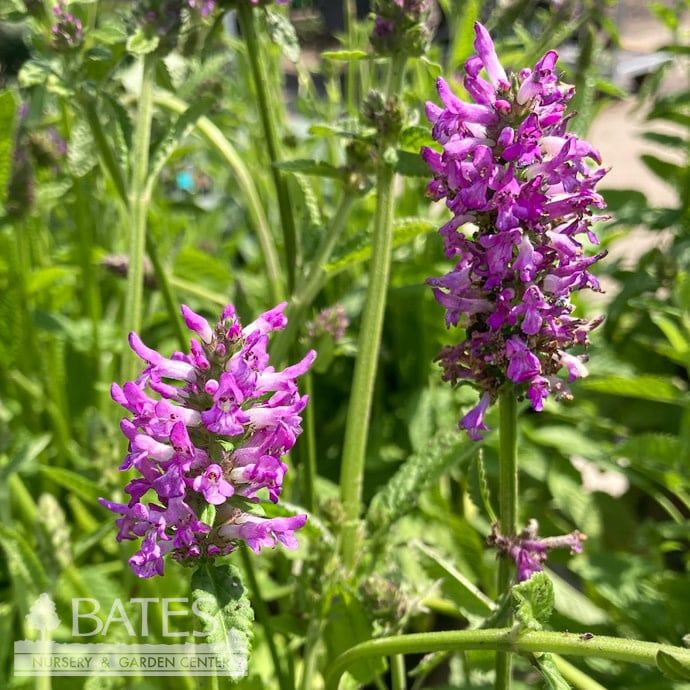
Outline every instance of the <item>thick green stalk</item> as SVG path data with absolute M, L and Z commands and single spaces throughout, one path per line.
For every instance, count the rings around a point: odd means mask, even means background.
M 392 690 L 406 690 L 407 686 L 406 672 L 404 655 L 396 655 L 391 657 L 390 661 L 391 675 L 391 686 Z
M 249 587 L 253 595 L 252 603 L 255 610 L 258 623 L 263 627 L 270 654 L 272 659 L 279 689 L 282 690 L 291 690 L 290 686 L 287 680 L 282 667 L 280 655 L 275 643 L 274 634 L 271 624 L 269 612 L 259 587 L 251 557 L 246 547 L 242 547 L 240 551 L 245 572 L 247 576 Z
M 249 63 L 258 103 L 258 108 L 270 161 L 272 174 L 278 202 L 286 256 L 288 292 L 292 292 L 294 288 L 297 264 L 297 238 L 289 190 L 285 176 L 275 165 L 281 160 L 280 149 L 274 110 L 268 88 L 268 78 L 260 41 L 256 30 L 254 9 L 247 0 L 242 0 L 238 4 L 237 12 L 242 35 L 246 43 Z
M 328 228 L 324 231 L 321 241 L 311 262 L 306 277 L 297 287 L 287 309 L 288 324 L 286 328 L 280 332 L 271 347 L 271 356 L 276 362 L 280 362 L 286 357 L 295 337 L 296 331 L 303 322 L 305 314 L 322 288 L 327 276 L 325 266 L 330 258 L 347 225 L 350 215 L 351 208 L 357 198 L 354 192 L 346 191 L 341 199 Z
M 217 126 L 205 116 L 197 119 L 196 128 L 198 132 L 224 159 L 233 171 L 236 181 L 244 196 L 248 212 L 253 222 L 262 251 L 272 301 L 276 303 L 283 299 L 284 291 L 282 284 L 280 264 L 271 229 L 263 209 L 259 195 L 249 170 L 239 154 Z M 157 91 L 154 98 L 155 102 L 159 106 L 180 114 L 187 110 L 188 104 L 171 94 Z
M 510 384 L 499 395 L 499 522 L 502 535 L 513 536 L 517 530 L 518 484 L 517 439 L 517 402 L 514 389 Z M 511 655 L 507 653 L 499 653 L 496 657 L 496 673 L 495 686 L 496 690 L 510 690 L 512 683 L 512 664 Z M 512 579 L 512 564 L 509 558 L 503 557 L 499 560 L 498 591 L 500 596 L 510 588 Z
M 412 634 L 372 640 L 356 645 L 335 659 L 326 676 L 326 690 L 337 690 L 341 676 L 360 660 L 402 654 L 419 654 L 443 651 L 489 650 L 525 654 L 553 653 L 568 656 L 577 656 L 608 659 L 625 663 L 655 666 L 658 652 L 662 651 L 675 657 L 683 664 L 690 664 L 690 650 L 669 645 L 602 636 L 594 636 L 590 638 L 573 633 L 538 631 L 524 631 L 518 635 L 511 628 L 453 631 Z
M 374 221 L 372 256 L 370 264 L 368 289 L 360 329 L 357 354 L 347 415 L 340 480 L 340 493 L 345 515 L 345 521 L 341 536 L 340 547 L 345 567 L 351 571 L 355 562 L 357 533 L 360 513 L 366 450 L 374 388 L 378 364 L 391 261 L 393 238 L 392 232 L 395 171 L 392 164 L 381 158 L 377 176 L 377 202 Z M 397 55 L 391 62 L 387 82 L 387 96 L 400 93 L 402 87 L 406 60 L 404 55 Z
M 305 373 L 305 392 L 309 399 L 310 403 L 305 410 L 305 428 L 306 444 L 305 461 L 300 469 L 303 481 L 303 495 L 304 506 L 309 513 L 313 513 L 316 505 L 315 496 L 315 484 L 317 472 L 317 456 L 314 411 L 314 398 L 313 376 L 311 372 Z
M 129 265 L 125 307 L 125 332 L 141 331 L 143 311 L 144 260 L 146 246 L 147 216 L 149 201 L 146 190 L 146 185 L 149 168 L 149 152 L 153 114 L 156 58 L 154 53 L 143 57 L 141 88 L 135 125 L 133 144 L 132 172 L 129 189 L 128 219 L 129 223 Z M 122 357 L 121 376 L 124 381 L 134 379 L 136 372 L 136 363 L 133 355 L 127 353 Z

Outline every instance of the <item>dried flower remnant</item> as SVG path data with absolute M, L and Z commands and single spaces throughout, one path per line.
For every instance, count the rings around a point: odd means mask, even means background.
M 606 205 L 594 188 L 606 171 L 600 167 L 600 155 L 590 144 L 567 131 L 566 107 L 575 89 L 559 81 L 556 71 L 557 53 L 549 50 L 534 67 L 509 76 L 500 63 L 487 30 L 480 24 L 475 24 L 475 54 L 466 61 L 464 85 L 475 103 L 462 103 L 443 79 L 437 81 L 443 107 L 427 102 L 427 114 L 433 125 L 432 134 L 443 150 L 423 149 L 422 154 L 434 176 L 427 189 L 433 200 L 444 200 L 454 217 L 440 229 L 447 257 L 457 261 L 453 270 L 444 276 L 428 279 L 438 302 L 446 309 L 446 325 L 465 327 L 465 339 L 439 353 L 444 379 L 452 383 L 473 382 L 483 394 L 479 405 L 460 421 L 472 439 L 481 439 L 484 413 L 506 383 L 512 383 L 539 412 L 550 393 L 557 398 L 570 396 L 566 382 L 556 374 L 565 368 L 569 382 L 586 375 L 583 357 L 567 353 L 571 347 L 588 345 L 588 333 L 603 320 L 586 321 L 572 316 L 571 292 L 587 288 L 599 290 L 599 282 L 588 270 L 605 252 L 586 257 L 580 235 L 597 244 L 591 224 L 604 218 L 592 212 Z M 461 227 L 471 223 L 476 228 L 473 235 Z
M 64 5 L 62 2 L 53 6 L 54 23 L 51 27 L 53 46 L 57 51 L 66 51 L 75 49 L 81 45 L 83 38 L 83 26 L 81 20 L 65 9 Z
M 133 468 L 140 474 L 124 487 L 131 500 L 123 504 L 101 499 L 103 505 L 118 515 L 119 539 L 143 539 L 129 565 L 140 578 L 163 574 L 165 555 L 184 563 L 231 553 L 242 540 L 257 553 L 263 547 L 273 547 L 279 542 L 291 549 L 298 547 L 293 532 L 305 524 L 306 515 L 266 518 L 253 507 L 266 500 L 277 504 L 287 467 L 281 458 L 290 451 L 301 431 L 301 414 L 309 399 L 299 394 L 295 379 L 309 369 L 316 355 L 311 350 L 300 362 L 279 372 L 270 365 L 267 350 L 270 333 L 285 328 L 284 302 L 243 328 L 231 304 L 226 308 L 215 326 L 184 305 L 181 310 L 188 328 L 198 336 L 190 341 L 190 354 L 176 353 L 169 358 L 146 346 L 134 332 L 129 338 L 131 348 L 146 364 L 137 380 L 111 387 L 112 398 L 133 415 L 121 421 L 121 429 L 129 441 L 128 453 L 120 468 L 123 472 Z
M 536 520 L 530 520 L 521 534 L 513 537 L 503 536 L 499 532 L 495 524 L 487 541 L 488 545 L 511 558 L 516 564 L 518 582 L 525 581 L 537 572 L 543 571 L 543 564 L 547 561 L 549 551 L 559 548 L 569 549 L 572 554 L 582 553 L 582 542 L 586 540 L 586 535 L 576 530 L 568 534 L 559 536 L 542 538 L 538 537 L 538 524 Z

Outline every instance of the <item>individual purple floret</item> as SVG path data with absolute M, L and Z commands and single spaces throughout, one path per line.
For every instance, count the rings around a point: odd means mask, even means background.
M 299 394 L 295 380 L 309 369 L 317 354 L 312 350 L 298 363 L 278 372 L 270 365 L 267 350 L 270 333 L 285 328 L 284 302 L 243 328 L 232 305 L 225 308 L 218 323 L 212 327 L 207 320 L 184 305 L 181 310 L 187 326 L 198 337 L 191 340 L 190 354 L 177 352 L 168 358 L 146 346 L 134 332 L 129 335 L 130 348 L 146 363 L 137 380 L 111 386 L 111 397 L 132 415 L 121 422 L 121 429 L 129 442 L 128 453 L 120 468 L 123 472 L 134 468 L 139 474 L 124 487 L 131 499 L 124 505 L 100 498 L 100 503 L 118 515 L 118 539 L 142 539 L 141 547 L 129 561 L 134 573 L 143 578 L 162 574 L 165 554 L 183 563 L 230 553 L 243 540 L 255 551 L 281 543 L 291 549 L 298 545 L 293 533 L 305 524 L 306 514 L 268 519 L 251 509 L 252 504 L 278 501 L 287 467 L 281 458 L 289 452 L 301 432 L 301 414 L 309 399 Z
M 53 45 L 56 50 L 70 50 L 76 48 L 81 44 L 83 37 L 83 26 L 81 20 L 66 10 L 61 1 L 60 3 L 53 6 L 52 10 L 55 18 L 55 22 L 51 27 L 51 32 L 53 39 Z
M 559 536 L 542 538 L 538 538 L 538 524 L 536 520 L 530 520 L 521 534 L 513 537 L 504 536 L 499 533 L 496 526 L 492 527 L 492 532 L 486 542 L 501 553 L 509 556 L 516 563 L 518 583 L 526 580 L 536 573 L 542 571 L 550 550 L 558 548 L 567 548 L 573 554 L 582 553 L 582 542 L 586 540 L 586 535 L 576 530 L 568 534 Z
M 583 357 L 565 353 L 570 347 L 589 345 L 588 335 L 602 320 L 586 321 L 572 316 L 571 292 L 585 288 L 600 290 L 598 282 L 588 269 L 606 253 L 585 256 L 581 236 L 598 243 L 591 224 L 605 218 L 591 212 L 606 205 L 594 188 L 605 173 L 598 152 L 589 144 L 566 131 L 570 116 L 564 113 L 575 89 L 560 82 L 556 70 L 557 53 L 550 51 L 531 69 L 508 75 L 500 63 L 487 30 L 476 23 L 475 54 L 465 64 L 464 86 L 475 103 L 466 103 L 457 98 L 443 78 L 437 81 L 443 108 L 429 102 L 426 107 L 440 151 L 425 147 L 421 152 L 434 176 L 427 189 L 434 201 L 443 199 L 454 217 L 440 229 L 447 257 L 456 261 L 454 269 L 442 277 L 428 279 L 437 300 L 446 309 L 446 325 L 464 327 L 466 336 L 461 343 L 444 348 L 439 357 L 446 382 L 473 382 L 483 394 L 479 405 L 459 422 L 474 440 L 482 437 L 484 412 L 508 381 L 540 411 L 550 393 L 556 398 L 571 397 L 565 381 L 556 374 L 565 367 L 569 382 L 586 375 Z

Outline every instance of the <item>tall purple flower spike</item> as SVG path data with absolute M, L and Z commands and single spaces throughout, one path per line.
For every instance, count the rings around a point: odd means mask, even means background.
M 500 534 L 495 524 L 487 540 L 488 544 L 513 560 L 516 565 L 518 582 L 522 582 L 528 579 L 534 574 L 543 570 L 543 565 L 547 559 L 549 551 L 558 548 L 569 549 L 572 554 L 582 553 L 582 542 L 586 540 L 586 535 L 576 530 L 569 534 L 543 538 L 538 538 L 538 523 L 534 520 L 530 520 L 521 534 L 514 537 L 507 537 Z
M 270 365 L 267 350 L 269 333 L 285 328 L 284 302 L 243 328 L 232 305 L 227 306 L 214 328 L 205 319 L 184 305 L 181 310 L 187 326 L 199 338 L 191 339 L 190 354 L 174 353 L 169 359 L 145 345 L 135 333 L 130 333 L 130 347 L 146 364 L 137 380 L 111 386 L 112 398 L 132 415 L 122 420 L 121 427 L 130 444 L 121 470 L 135 469 L 139 474 L 124 487 L 131 500 L 123 504 L 100 498 L 100 503 L 118 515 L 118 540 L 142 539 L 141 546 L 129 562 L 136 575 L 145 578 L 163 574 L 165 555 L 184 563 L 231 553 L 242 540 L 255 551 L 281 543 L 290 550 L 298 546 L 293 532 L 306 524 L 306 514 L 268 519 L 259 511 L 261 501 L 278 502 L 287 467 L 281 458 L 289 452 L 301 432 L 301 414 L 309 399 L 299 394 L 295 380 L 309 369 L 317 354 L 312 350 L 298 363 L 278 372 Z M 248 509 L 256 503 L 258 511 Z
M 588 333 L 603 320 L 586 321 L 572 316 L 571 292 L 585 288 L 601 289 L 588 269 L 606 253 L 585 256 L 580 237 L 584 234 L 592 244 L 598 242 L 591 225 L 605 216 L 595 216 L 592 210 L 606 206 L 594 187 L 605 174 L 598 152 L 588 143 L 567 132 L 566 106 L 575 89 L 559 82 L 556 70 L 557 53 L 550 51 L 533 67 L 508 76 L 499 62 L 491 37 L 481 24 L 475 24 L 475 54 L 465 64 L 464 86 L 475 103 L 463 103 L 442 78 L 437 81 L 442 108 L 429 101 L 426 108 L 440 151 L 425 147 L 421 153 L 434 176 L 427 189 L 434 201 L 443 199 L 454 217 L 440 229 L 447 257 L 456 261 L 454 270 L 441 277 L 428 279 L 438 302 L 446 309 L 446 325 L 465 327 L 465 340 L 443 349 L 439 356 L 446 382 L 473 382 L 482 393 L 481 401 L 459 423 L 473 439 L 481 440 L 486 409 L 497 398 L 498 390 L 510 381 L 538 412 L 550 394 L 557 398 L 571 397 L 566 382 L 556 374 L 565 368 L 569 382 L 586 375 L 583 357 L 565 353 L 571 347 L 589 345 Z

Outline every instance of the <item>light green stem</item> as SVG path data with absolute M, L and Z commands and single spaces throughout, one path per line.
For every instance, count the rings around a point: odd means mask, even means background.
M 313 376 L 311 372 L 307 372 L 305 376 L 305 392 L 309 399 L 310 403 L 305 410 L 305 428 L 306 444 L 305 461 L 301 468 L 301 472 L 303 479 L 304 506 L 309 513 L 314 513 L 316 504 L 315 497 L 315 484 L 317 472 L 317 456 L 314 411 L 314 397 Z
M 347 415 L 340 480 L 340 491 L 345 520 L 341 535 L 340 548 L 346 570 L 353 570 L 357 548 L 356 544 L 360 511 L 367 442 L 374 388 L 377 370 L 390 270 L 393 239 L 392 229 L 395 173 L 392 165 L 381 158 L 377 176 L 377 203 L 374 222 L 372 256 L 370 264 L 368 289 L 359 333 L 357 354 Z M 387 82 L 387 96 L 400 93 L 402 87 L 406 60 L 404 55 L 397 55 L 391 62 Z
M 288 324 L 286 328 L 280 332 L 271 347 L 271 355 L 275 362 L 280 362 L 286 357 L 295 337 L 296 332 L 303 322 L 305 314 L 322 288 L 327 277 L 325 267 L 344 231 L 350 216 L 350 211 L 357 197 L 354 192 L 345 191 L 334 214 L 330 225 L 324 232 L 316 253 L 310 264 L 306 278 L 298 285 L 287 309 Z
M 282 284 L 280 264 L 272 233 L 261 203 L 259 195 L 248 168 L 237 151 L 213 122 L 206 117 L 200 117 L 196 123 L 197 131 L 220 155 L 228 163 L 247 204 L 247 210 L 252 220 L 262 252 L 272 301 L 276 303 L 283 299 L 284 291 Z M 157 91 L 153 99 L 158 106 L 181 114 L 187 110 L 188 104 L 171 94 Z
M 391 657 L 390 661 L 391 675 L 391 686 L 392 690 L 406 690 L 407 686 L 406 673 L 404 655 L 396 655 Z
M 134 132 L 132 173 L 129 190 L 129 265 L 125 307 L 125 332 L 140 331 L 142 322 L 143 307 L 144 258 L 146 245 L 147 215 L 149 200 L 146 190 L 149 165 L 149 152 L 153 114 L 156 58 L 154 53 L 143 57 L 141 90 L 138 102 L 138 109 Z M 121 374 L 122 380 L 133 380 L 136 374 L 136 361 L 132 354 L 127 353 L 123 356 Z
M 538 631 L 525 631 L 518 635 L 510 628 L 497 629 L 450 631 L 404 635 L 367 641 L 351 648 L 335 659 L 326 676 L 326 690 L 337 690 L 341 675 L 360 660 L 402 654 L 418 654 L 445 651 L 482 650 L 509 652 L 516 654 L 551 653 L 564 655 L 599 658 L 656 667 L 656 656 L 660 650 L 672 655 L 684 664 L 690 664 L 690 650 L 669 645 L 602 636 L 595 636 L 589 639 L 573 633 Z
M 518 486 L 517 433 L 517 402 L 513 386 L 509 385 L 499 395 L 499 520 L 501 533 L 506 536 L 512 536 L 517 532 Z M 496 673 L 495 686 L 496 690 L 510 690 L 512 683 L 512 661 L 510 653 L 498 653 L 496 657 Z M 512 564 L 509 558 L 504 556 L 499 560 L 498 581 L 498 590 L 499 596 L 510 588 L 512 580 Z
M 279 142 L 275 117 L 275 107 L 271 102 L 268 86 L 269 83 L 261 43 L 257 35 L 254 10 L 248 0 L 241 0 L 237 7 L 237 15 L 242 34 L 246 44 L 250 69 L 256 92 L 259 113 L 271 165 L 271 170 L 278 202 L 286 257 L 288 292 L 292 292 L 294 288 L 297 264 L 297 240 L 293 212 L 287 180 L 282 172 L 274 165 L 281 160 Z
M 345 28 L 347 36 L 347 48 L 353 51 L 356 47 L 355 43 L 356 33 L 356 25 L 357 13 L 355 0 L 344 0 L 343 8 Z M 349 115 L 352 116 L 356 115 L 356 80 L 358 67 L 356 61 L 349 61 L 347 65 L 347 78 L 346 87 L 347 109 Z

